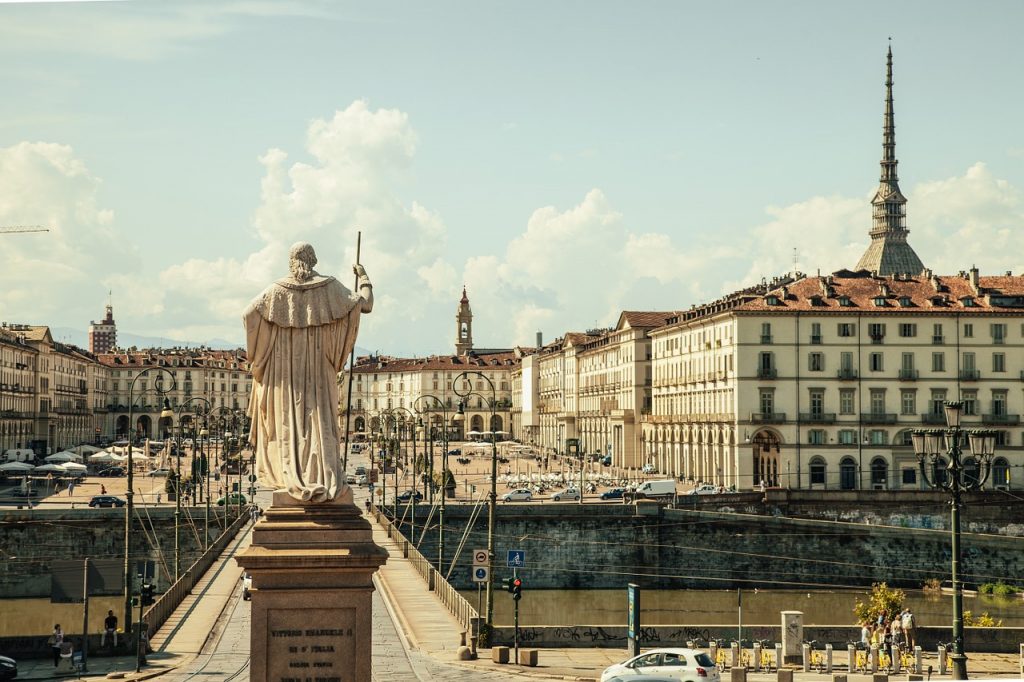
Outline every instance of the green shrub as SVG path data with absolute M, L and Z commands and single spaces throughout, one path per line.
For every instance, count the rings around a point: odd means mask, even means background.
M 887 583 L 873 583 L 867 602 L 857 601 L 853 610 L 857 623 L 876 623 L 880 614 L 884 614 L 887 620 L 902 611 L 906 597 L 905 592 L 899 589 L 888 588 Z

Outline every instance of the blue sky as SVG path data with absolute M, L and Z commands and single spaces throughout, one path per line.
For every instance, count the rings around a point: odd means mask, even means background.
M 516 2 L 248 2 L 0 3 L 0 225 L 47 224 L 46 235 L 0 235 L 0 319 L 81 328 L 100 315 L 110 289 L 121 329 L 162 338 L 243 340 L 239 311 L 284 268 L 287 246 L 309 240 L 321 256 L 319 270 L 349 283 L 357 229 L 363 229 L 363 262 L 374 281 L 378 305 L 361 330 L 359 346 L 397 355 L 449 352 L 454 342 L 456 304 L 465 283 L 475 312 L 474 337 L 479 346 L 531 344 L 538 330 L 549 340 L 567 331 L 613 324 L 621 309 L 683 309 L 794 266 L 811 273 L 853 266 L 865 247 L 880 156 L 885 50 L 893 37 L 898 157 L 912 243 L 928 267 L 953 273 L 976 263 L 984 273 L 1024 270 L 1019 240 L 1024 212 L 1024 135 L 1020 127 L 1023 7 L 1016 3 Z

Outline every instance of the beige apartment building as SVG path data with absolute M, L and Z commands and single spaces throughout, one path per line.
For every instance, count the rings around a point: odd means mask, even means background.
M 983 277 L 974 269 L 949 278 L 931 274 L 878 276 L 864 271 L 782 280 L 759 291 L 747 291 L 682 315 L 678 321 L 654 332 L 654 410 L 645 430 L 645 453 L 661 472 L 746 490 L 759 485 L 835 489 L 919 489 L 923 486 L 909 436 L 914 429 L 942 428 L 944 401 L 963 400 L 965 427 L 996 429 L 998 446 L 989 487 L 1014 487 L 1009 471 L 1024 464 L 1024 430 L 1019 426 L 1024 400 L 1024 276 Z
M 30 448 L 29 442 L 34 440 L 37 399 L 37 375 L 39 360 L 39 350 L 34 346 L 29 344 L 23 331 L 4 324 L 0 329 L 0 453 L 10 449 Z

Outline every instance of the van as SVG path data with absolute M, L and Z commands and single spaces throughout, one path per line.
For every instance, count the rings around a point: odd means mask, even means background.
M 633 499 L 652 499 L 672 497 L 676 492 L 676 481 L 673 479 L 660 480 L 648 481 L 642 484 L 634 491 L 623 496 Z

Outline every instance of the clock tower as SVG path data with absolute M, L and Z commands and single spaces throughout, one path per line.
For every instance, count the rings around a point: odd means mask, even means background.
M 457 325 L 457 331 L 455 347 L 457 356 L 465 355 L 473 349 L 472 333 L 472 312 L 469 303 L 468 297 L 464 286 L 456 317 Z

